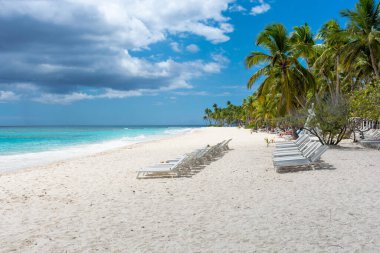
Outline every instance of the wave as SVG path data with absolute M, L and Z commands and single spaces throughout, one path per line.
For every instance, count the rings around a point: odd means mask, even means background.
M 127 142 L 134 141 L 139 141 L 143 140 L 147 138 L 145 135 L 137 135 L 139 136 L 129 137 L 124 137 L 119 140 L 124 141 L 129 141 Z
M 186 128 L 184 129 L 168 129 L 162 132 L 149 135 L 142 134 L 135 136 L 122 137 L 122 138 L 94 143 L 82 144 L 78 144 L 70 146 L 62 147 L 58 149 L 26 153 L 18 154 L 0 155 L 0 172 L 7 172 L 29 167 L 40 166 L 59 161 L 95 154 L 113 149 L 120 148 L 133 144 L 162 139 L 166 137 L 185 133 L 191 131 L 191 128 Z
M 189 132 L 193 129 L 191 128 L 186 128 L 184 129 L 177 129 L 165 130 L 164 133 L 167 134 L 171 135 L 180 134 L 184 133 Z

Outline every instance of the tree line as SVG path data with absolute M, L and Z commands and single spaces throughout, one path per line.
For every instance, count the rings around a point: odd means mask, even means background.
M 267 127 L 289 127 L 294 130 L 298 127 L 304 125 L 307 119 L 309 109 L 313 107 L 315 117 L 308 120 L 309 127 L 325 144 L 337 144 L 347 132 L 351 117 L 356 117 L 379 120 L 380 116 L 380 19 L 380 3 L 373 0 L 359 0 L 352 10 L 346 9 L 341 11 L 340 15 L 347 19 L 347 24 L 344 28 L 335 20 L 331 20 L 322 25 L 317 34 L 313 34 L 311 28 L 307 23 L 294 27 L 290 33 L 283 24 L 276 23 L 268 25 L 257 36 L 256 45 L 260 50 L 249 53 L 244 62 L 247 68 L 258 68 L 248 80 L 247 86 L 250 90 L 258 83 L 256 91 L 250 96 L 243 100 L 241 105 L 233 105 L 229 102 L 226 107 L 218 107 L 215 103 L 212 109 L 206 108 L 204 118 L 209 124 L 222 125 L 243 125 L 250 128 Z

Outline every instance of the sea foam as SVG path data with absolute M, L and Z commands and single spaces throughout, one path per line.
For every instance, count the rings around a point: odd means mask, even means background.
M 58 148 L 51 150 L 14 154 L 0 155 L 0 172 L 8 172 L 30 167 L 45 165 L 54 162 L 80 157 L 94 154 L 138 143 L 162 139 L 166 137 L 185 133 L 191 131 L 191 128 L 183 128 L 169 129 L 156 133 L 141 134 L 136 136 L 127 136 L 117 139 L 86 144 L 80 144 Z

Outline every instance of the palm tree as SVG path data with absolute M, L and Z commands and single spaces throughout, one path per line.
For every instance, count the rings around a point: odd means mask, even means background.
M 214 111 L 212 113 L 212 118 L 214 119 L 214 123 L 219 125 L 223 124 L 221 122 L 222 116 L 222 112 L 221 107 L 220 109 L 216 103 L 214 103 L 212 107 L 213 107 Z
M 368 52 L 372 68 L 377 79 L 380 79 L 379 68 L 380 40 L 380 2 L 376 4 L 375 0 L 360 0 L 356 5 L 354 10 L 348 10 L 348 9 L 341 11 L 341 15 L 349 19 L 349 23 L 347 29 L 350 35 L 350 40 L 344 48 L 346 58 L 345 63 L 354 63 L 356 58 L 362 53 Z
M 332 94 L 336 94 L 340 93 L 340 75 L 341 71 L 340 68 L 341 56 L 343 52 L 345 46 L 347 42 L 347 33 L 344 31 L 342 29 L 336 20 L 331 20 L 323 25 L 317 36 L 318 39 L 322 39 L 325 43 L 319 46 L 322 52 L 316 61 L 314 66 L 318 71 L 317 75 L 324 77 L 325 81 L 333 80 L 335 76 L 335 85 L 335 89 L 332 88 L 330 83 L 329 85 L 330 93 Z M 335 72 L 335 75 L 331 72 L 332 68 Z
M 211 124 L 211 116 L 212 112 L 211 109 L 207 108 L 206 108 L 204 112 L 205 113 L 204 118 L 204 120 L 208 120 L 210 126 Z
M 274 24 L 266 27 L 259 35 L 256 42 L 257 46 L 261 46 L 269 52 L 267 53 L 257 51 L 252 53 L 246 58 L 245 63 L 248 68 L 258 65 L 265 64 L 265 66 L 254 73 L 249 80 L 247 85 L 250 89 L 256 81 L 262 77 L 266 77 L 260 85 L 257 91 L 258 96 L 262 96 L 268 94 L 275 96 L 279 93 L 282 95 L 279 101 L 279 108 L 282 114 L 286 112 L 290 113 L 296 108 L 304 106 L 306 98 L 307 91 L 314 86 L 314 78 L 310 72 L 298 62 L 298 59 L 292 55 L 292 49 L 290 39 L 286 29 L 282 24 Z
M 298 58 L 300 57 L 304 59 L 307 64 L 309 70 L 311 66 L 312 66 L 315 59 L 315 52 L 314 47 L 315 45 L 314 36 L 310 28 L 306 22 L 305 24 L 301 26 L 297 26 L 293 28 L 294 30 L 290 38 L 291 45 L 293 49 L 292 49 L 295 57 Z

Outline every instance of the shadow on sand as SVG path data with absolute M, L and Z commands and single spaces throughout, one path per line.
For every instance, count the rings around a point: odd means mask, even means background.
M 276 171 L 279 173 L 294 173 L 303 171 L 307 171 L 326 170 L 336 170 L 336 168 L 332 165 L 321 160 L 319 163 L 313 165 L 309 165 L 293 167 L 285 167 L 278 170 Z
M 195 175 L 202 171 L 205 168 L 212 163 L 222 158 L 225 154 L 234 149 L 229 148 L 228 149 L 223 151 L 219 154 L 211 158 L 212 159 L 205 160 L 200 164 L 198 164 L 194 165 L 189 168 L 180 168 L 179 170 L 179 174 L 175 176 L 168 174 L 150 174 L 152 175 L 146 174 L 144 177 L 144 179 L 173 178 L 190 178 Z

